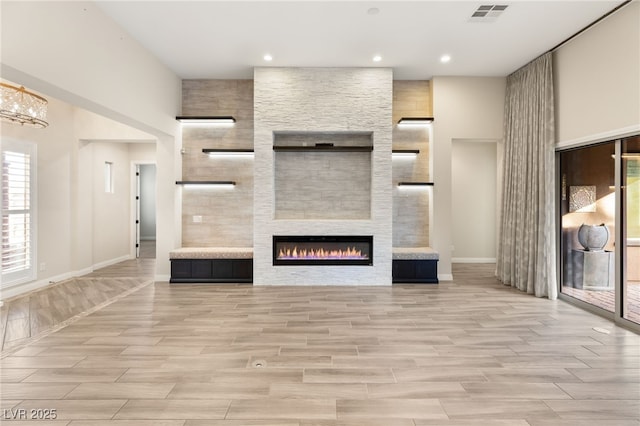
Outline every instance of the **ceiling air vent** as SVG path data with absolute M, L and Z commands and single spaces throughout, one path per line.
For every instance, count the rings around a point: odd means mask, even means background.
M 475 12 L 471 15 L 470 22 L 493 22 L 507 9 L 508 5 L 480 5 Z

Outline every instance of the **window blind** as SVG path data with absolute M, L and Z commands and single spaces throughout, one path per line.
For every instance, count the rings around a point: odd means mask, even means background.
M 35 277 L 35 271 L 33 255 L 32 198 L 33 165 L 34 159 L 28 145 L 22 150 L 9 148 L 2 151 L 2 279 L 3 287 L 18 281 L 22 282 Z

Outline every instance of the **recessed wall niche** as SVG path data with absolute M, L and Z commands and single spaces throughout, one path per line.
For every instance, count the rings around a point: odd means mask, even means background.
M 337 219 L 346 220 L 371 219 L 371 172 L 372 132 L 274 132 L 274 177 L 275 219 Z
M 236 123 L 230 126 L 191 125 L 182 127 L 182 181 L 233 181 L 237 184 L 231 188 L 214 187 L 203 185 L 187 188 L 181 186 L 182 208 L 182 247 L 253 247 L 253 158 L 249 156 L 235 156 L 217 157 L 204 154 L 202 149 L 253 149 L 253 80 L 182 80 L 182 110 L 180 116 L 232 116 L 236 118 Z
M 414 187 L 397 187 L 398 182 L 425 182 L 432 181 L 431 126 L 398 126 L 397 123 L 401 117 L 429 117 L 434 115 L 432 106 L 431 81 L 403 81 L 393 80 L 393 150 L 420 150 L 416 156 L 400 156 L 394 158 L 392 182 L 393 189 L 393 247 L 419 247 L 430 246 L 431 204 L 433 189 L 429 187 L 418 188 Z

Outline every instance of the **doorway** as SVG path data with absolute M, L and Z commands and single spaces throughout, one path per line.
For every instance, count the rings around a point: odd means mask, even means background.
M 453 246 L 452 263 L 495 263 L 496 259 L 498 186 L 497 181 L 498 145 L 496 140 L 466 140 L 454 139 L 452 145 L 452 240 Z
M 156 164 L 136 164 L 136 192 L 135 199 L 136 209 L 135 231 L 136 237 L 136 258 L 148 258 L 155 259 L 156 255 Z

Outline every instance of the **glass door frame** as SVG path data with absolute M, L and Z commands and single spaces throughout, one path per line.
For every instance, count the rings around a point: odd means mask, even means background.
M 555 153 L 556 183 L 557 192 L 556 199 L 556 251 L 557 255 L 556 270 L 559 299 L 593 313 L 611 320 L 618 325 L 640 333 L 640 325 L 623 317 L 623 299 L 625 295 L 623 291 L 624 269 L 626 261 L 626 240 L 624 236 L 624 211 L 622 187 L 622 143 L 628 137 L 619 137 L 606 140 L 568 147 L 557 148 Z M 611 312 L 571 296 L 562 292 L 563 280 L 563 260 L 561 207 L 562 185 L 561 164 L 560 160 L 562 152 L 593 146 L 605 142 L 615 142 L 614 174 L 615 196 L 615 244 L 614 248 L 615 264 L 614 290 L 615 298 L 615 311 Z

